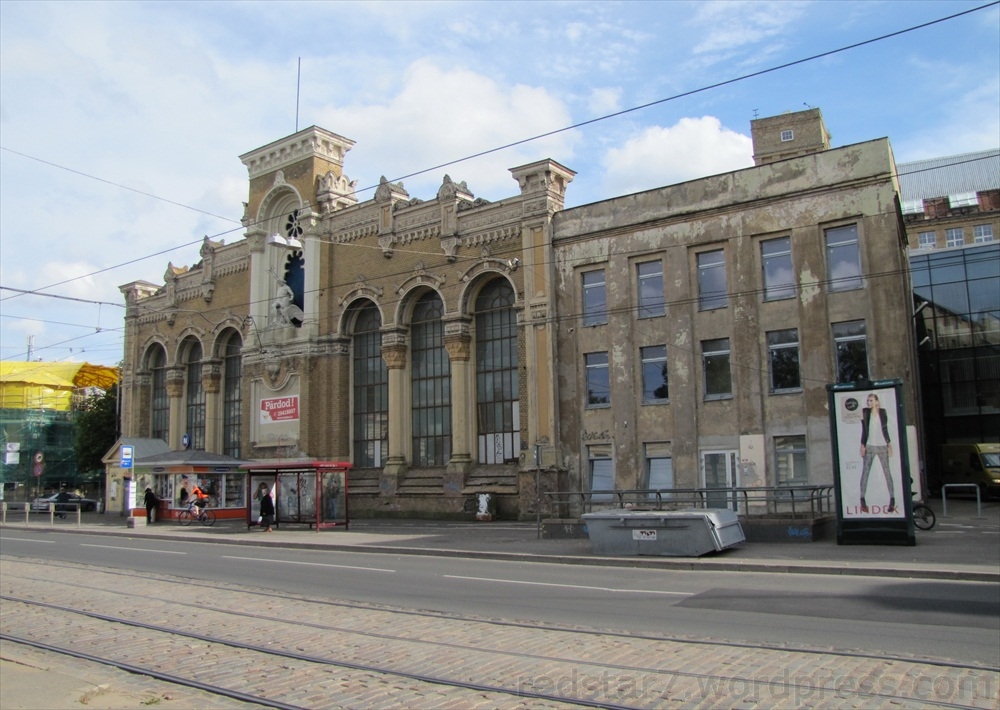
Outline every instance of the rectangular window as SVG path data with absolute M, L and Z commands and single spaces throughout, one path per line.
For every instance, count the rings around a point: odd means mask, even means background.
M 597 353 L 589 353 L 585 355 L 585 360 L 587 395 L 587 407 L 593 407 L 606 406 L 610 404 L 610 382 L 608 352 L 599 352 Z
M 605 273 L 603 269 L 595 271 L 586 272 L 582 274 L 583 295 L 583 326 L 589 326 L 607 323 L 607 305 L 606 296 Z
M 956 247 L 964 245 L 964 228 L 952 228 L 946 230 L 946 247 Z
M 662 261 L 658 261 L 646 262 L 637 264 L 638 296 L 639 307 L 638 312 L 638 319 L 665 315 L 665 304 Z
M 790 129 L 787 129 L 780 132 L 780 140 L 783 142 L 788 142 L 794 140 L 794 131 Z
M 667 360 L 667 349 L 664 345 L 644 347 L 640 349 L 642 370 L 643 398 L 644 403 L 666 402 L 669 398 Z
M 992 242 L 994 238 L 993 233 L 992 225 L 987 224 L 985 225 L 978 225 L 974 226 L 974 243 L 985 243 Z
M 610 501 L 614 500 L 613 492 L 615 484 L 615 478 L 613 460 L 611 456 L 611 446 L 607 444 L 588 446 L 588 457 L 590 473 L 590 489 L 592 493 L 591 501 Z M 600 491 L 598 494 L 593 491 Z
M 846 226 L 825 230 L 829 287 L 831 291 L 840 291 L 862 288 L 860 257 L 857 224 L 851 224 Z
M 936 245 L 936 233 L 932 231 L 927 232 L 921 232 L 918 236 L 918 247 L 921 249 L 934 249 Z
M 761 250 L 765 301 L 793 298 L 795 294 L 795 284 L 790 243 L 789 237 L 761 241 Z
M 799 345 L 797 333 L 797 328 L 767 332 L 771 392 L 794 391 L 801 390 L 801 385 L 799 359 Z
M 675 487 L 670 444 L 665 442 L 645 443 L 645 475 L 644 488 L 651 491 L 672 489 Z M 672 494 L 661 494 L 661 498 L 670 498 Z
M 866 332 L 865 322 L 861 320 L 833 324 L 832 328 L 836 357 L 836 375 L 838 384 L 854 382 L 860 379 L 868 379 L 869 373 L 867 355 Z
M 775 453 L 776 486 L 800 486 L 808 484 L 808 472 L 806 452 L 806 442 L 804 436 L 774 437 Z
M 727 296 L 725 258 L 724 250 L 717 250 L 697 254 L 699 294 L 699 306 L 702 311 L 727 307 Z
M 702 341 L 705 394 L 705 399 L 718 399 L 732 397 L 732 386 L 730 366 L 730 347 L 728 338 Z

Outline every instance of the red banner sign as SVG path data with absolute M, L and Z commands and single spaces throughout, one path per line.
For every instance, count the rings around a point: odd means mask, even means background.
M 295 421 L 299 420 L 299 398 L 297 395 L 288 397 L 270 398 L 262 399 L 260 403 L 260 420 L 261 424 L 266 424 L 278 422 Z

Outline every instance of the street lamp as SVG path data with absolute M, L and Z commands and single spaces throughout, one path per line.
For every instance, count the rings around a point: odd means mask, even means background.
M 281 246 L 288 247 L 295 249 L 300 249 L 304 246 L 301 241 L 294 237 L 290 237 L 286 238 L 276 233 L 269 238 L 269 243 Z

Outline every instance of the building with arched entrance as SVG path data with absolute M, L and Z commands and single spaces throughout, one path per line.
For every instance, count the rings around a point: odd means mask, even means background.
M 509 169 L 517 191 L 499 202 L 477 198 L 466 184 L 445 176 L 435 196 L 421 200 L 383 177 L 372 199 L 359 201 L 343 166 L 353 141 L 315 126 L 240 156 L 250 176 L 243 239 L 229 246 L 206 239 L 199 264 L 187 269 L 168 268 L 162 287 L 138 281 L 124 286 L 127 314 L 123 415 L 126 435 L 162 437 L 175 449 L 187 446 L 254 461 L 334 460 L 351 462 L 351 515 L 461 516 L 478 492 L 492 492 L 501 517 L 532 517 L 545 492 L 646 488 L 831 483 L 833 472 L 825 385 L 846 380 L 900 378 L 912 404 L 914 365 L 905 248 L 892 155 L 887 138 L 832 149 L 818 109 L 754 122 L 755 167 L 570 209 L 563 206 L 574 172 L 550 158 Z

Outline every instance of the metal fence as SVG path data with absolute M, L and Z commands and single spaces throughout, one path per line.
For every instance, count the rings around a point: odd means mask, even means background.
M 809 486 L 743 487 L 726 489 L 710 488 L 666 489 L 616 489 L 585 491 L 566 491 L 546 492 L 552 511 L 560 511 L 562 517 L 575 517 L 585 513 L 603 510 L 628 508 L 642 510 L 672 510 L 696 508 L 729 508 L 746 517 L 815 518 L 835 514 L 834 485 Z

